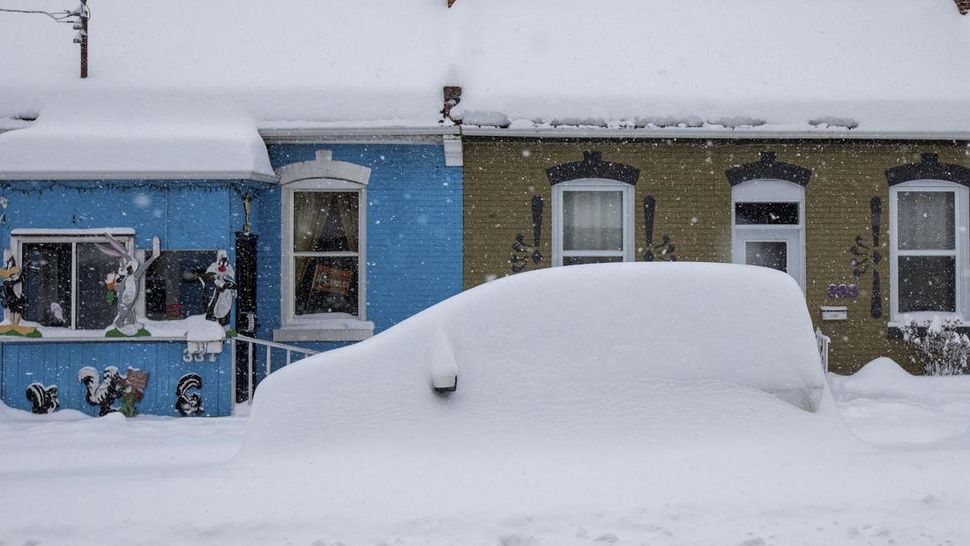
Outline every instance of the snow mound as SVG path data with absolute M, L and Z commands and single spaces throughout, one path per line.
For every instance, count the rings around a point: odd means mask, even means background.
M 825 382 L 803 293 L 789 276 L 769 269 L 727 264 L 673 263 L 625 263 L 548 269 L 504 278 L 455 296 L 362 343 L 312 357 L 273 374 L 258 387 L 244 451 L 264 449 L 283 453 L 376 441 L 381 446 L 437 446 L 442 450 L 467 445 L 506 449 L 553 444 L 632 445 L 677 439 L 696 444 L 697 438 L 720 436 L 734 438 L 756 431 L 754 442 L 811 423 L 822 400 Z M 457 370 L 457 391 L 436 394 L 432 388 Z
M 859 398 L 880 399 L 892 398 L 897 399 L 925 399 L 938 401 L 941 396 L 966 394 L 970 396 L 970 375 L 941 377 L 931 376 L 915 376 L 909 373 L 893 360 L 887 357 L 879 357 L 868 363 L 856 373 L 850 376 L 842 376 L 835 374 L 829 374 L 829 382 L 837 399 L 848 400 Z

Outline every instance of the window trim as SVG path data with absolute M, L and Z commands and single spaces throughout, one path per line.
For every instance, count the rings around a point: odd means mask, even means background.
M 970 223 L 968 207 L 968 188 L 960 184 L 938 179 L 921 179 L 899 183 L 890 187 L 889 203 L 890 303 L 890 323 L 904 323 L 904 317 L 910 320 L 929 321 L 936 315 L 946 318 L 952 318 L 965 322 L 967 315 L 967 280 L 963 273 L 967 268 L 968 227 Z M 912 191 L 929 192 L 950 192 L 954 194 L 954 226 L 955 234 L 953 251 L 919 250 L 901 252 L 898 248 L 899 239 L 898 228 L 898 194 Z M 905 313 L 900 313 L 898 308 L 899 272 L 898 267 L 900 252 L 905 256 L 955 256 L 955 311 L 924 311 Z
M 624 247 L 622 251 L 569 251 L 570 256 L 621 256 L 624 262 L 635 261 L 635 221 L 634 186 L 623 181 L 599 178 L 581 178 L 560 182 L 552 186 L 552 266 L 562 266 L 564 257 L 563 242 L 563 193 L 570 191 L 621 191 L 623 203 L 623 243 Z
M 281 283 L 282 307 L 282 329 L 291 328 L 302 329 L 319 325 L 321 330 L 329 329 L 327 323 L 354 321 L 365 322 L 367 308 L 366 295 L 367 233 L 367 184 L 329 178 L 307 178 L 282 186 L 282 218 L 281 247 L 282 269 Z M 358 194 L 358 281 L 358 315 L 353 315 L 346 313 L 321 313 L 309 315 L 295 315 L 295 283 L 293 279 L 296 257 L 308 253 L 293 251 L 294 210 L 294 193 L 299 192 L 342 193 L 354 192 Z M 274 332 L 275 340 L 308 341 L 305 335 L 298 335 L 299 340 L 278 331 Z
M 788 180 L 768 178 L 760 178 L 743 181 L 731 187 L 731 263 L 746 264 L 746 242 L 784 242 L 788 244 L 788 252 L 797 251 L 799 255 L 797 271 L 787 271 L 806 294 L 806 264 L 807 260 L 806 243 L 805 186 Z M 773 202 L 798 203 L 798 224 L 737 224 L 736 219 L 736 203 L 770 203 Z
M 130 253 L 143 265 L 144 259 L 135 248 L 135 233 L 133 229 L 105 228 L 107 229 L 81 229 L 77 230 L 67 229 L 15 229 L 10 232 L 10 249 L 19 266 L 23 268 L 22 250 L 24 244 L 72 244 L 71 299 L 71 326 L 39 326 L 45 328 L 55 328 L 75 332 L 103 332 L 110 324 L 104 328 L 86 329 L 77 328 L 78 294 L 77 285 L 78 281 L 77 266 L 77 243 L 108 243 L 107 234 L 122 242 Z M 144 276 L 142 276 L 135 308 L 136 317 L 145 321 Z M 10 312 L 4 308 L 3 317 L 5 321 L 11 320 Z

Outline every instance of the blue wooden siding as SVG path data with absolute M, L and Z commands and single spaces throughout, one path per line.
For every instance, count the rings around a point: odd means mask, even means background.
M 0 224 L 0 241 L 6 249 L 11 230 L 29 228 L 83 229 L 112 227 L 135 229 L 138 247 L 150 248 L 152 236 L 160 236 L 163 249 L 178 249 L 233 248 L 234 232 L 242 228 L 241 200 L 239 194 L 227 186 L 245 184 L 241 181 L 176 181 L 146 183 L 119 181 L 58 181 L 8 182 L 10 190 L 2 193 L 9 198 L 6 224 Z
M 268 185 L 237 181 L 174 180 L 170 181 L 21 181 L 4 183 L 9 202 L 6 224 L 0 224 L 0 249 L 9 247 L 11 230 L 24 228 L 53 229 L 130 228 L 135 230 L 137 248 L 150 248 L 153 235 L 160 237 L 162 249 L 226 249 L 234 260 L 235 232 L 243 228 L 243 209 L 240 193 L 263 191 Z M 29 410 L 30 405 L 25 396 L 26 386 L 33 382 L 58 385 L 61 408 L 75 408 L 95 416 L 97 409 L 84 402 L 85 387 L 77 380 L 78 371 L 87 365 L 101 372 L 106 366 L 116 366 L 123 375 L 129 366 L 149 372 L 151 381 L 138 410 L 146 414 L 175 415 L 176 383 L 185 373 L 198 373 L 203 379 L 203 402 L 208 415 L 227 415 L 230 411 L 231 366 L 228 347 L 215 363 L 186 363 L 181 359 L 186 343 L 144 340 L 64 342 L 46 341 L 32 342 L 0 342 L 0 396 L 9 406 Z
M 38 382 L 46 386 L 57 385 L 61 408 L 77 409 L 91 415 L 97 415 L 98 408 L 87 404 L 85 400 L 86 387 L 78 381 L 78 371 L 85 366 L 94 367 L 100 374 L 107 366 L 116 366 L 124 376 L 130 366 L 150 373 L 150 377 L 144 398 L 137 407 L 141 413 L 159 415 L 179 415 L 175 409 L 177 382 L 182 375 L 189 373 L 199 374 L 203 380 L 202 397 L 207 416 L 229 415 L 230 411 L 231 368 L 228 344 L 216 362 L 183 362 L 182 357 L 186 344 L 180 342 L 120 341 L 100 342 L 13 342 L 0 344 L 2 355 L 0 395 L 8 406 L 29 411 L 32 406 L 25 396 L 26 387 L 31 383 Z
M 9 245 L 11 230 L 25 228 L 51 229 L 134 228 L 137 248 L 150 248 L 153 235 L 160 237 L 162 249 L 228 249 L 230 259 L 235 261 L 235 232 L 242 230 L 244 216 L 241 192 L 253 194 L 251 228 L 258 236 L 258 338 L 272 339 L 272 330 L 281 327 L 281 220 L 280 189 L 274 185 L 239 181 L 22 181 L 2 183 L 9 201 L 6 224 L 0 224 L 0 248 Z M 316 150 L 331 149 L 334 159 L 371 167 L 367 208 L 367 317 L 379 332 L 462 290 L 462 168 L 446 167 L 441 144 L 281 144 L 268 147 L 273 166 L 314 159 Z M 31 409 L 23 393 L 29 383 L 57 384 L 62 408 L 79 409 L 93 415 L 98 409 L 86 404 L 84 386 L 77 381 L 78 370 L 88 365 L 101 372 L 106 366 L 116 366 L 124 374 L 129 366 L 147 371 L 151 377 L 146 397 L 138 407 L 144 414 L 175 415 L 175 390 L 178 379 L 187 372 L 199 373 L 203 379 L 203 399 L 208 415 L 227 415 L 231 410 L 231 365 L 228 345 L 216 363 L 183 363 L 184 342 L 138 340 L 134 341 L 34 342 L 0 342 L 0 396 L 11 407 Z M 318 350 L 328 350 L 348 343 L 299 344 Z M 273 352 L 274 370 L 286 360 L 282 352 Z M 257 368 L 257 380 L 266 373 Z
M 375 333 L 384 330 L 422 310 L 461 291 L 462 287 L 462 171 L 460 167 L 446 167 L 443 148 L 440 144 L 281 144 L 269 146 L 270 158 L 274 168 L 290 163 L 313 160 L 317 150 L 330 150 L 334 160 L 350 162 L 372 168 L 368 189 L 367 230 L 367 319 L 375 322 Z M 262 337 L 271 337 L 273 329 L 280 325 L 280 231 L 279 214 L 263 214 L 261 210 L 260 218 L 273 220 L 259 225 L 261 241 L 260 271 L 267 279 L 259 284 L 259 301 Z M 275 191 L 259 197 L 264 202 L 259 205 L 280 211 L 279 192 Z M 328 349 L 344 344 L 311 344 L 313 348 Z

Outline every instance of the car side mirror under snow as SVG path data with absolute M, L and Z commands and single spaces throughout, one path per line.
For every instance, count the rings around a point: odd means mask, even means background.
M 439 335 L 434 337 L 433 344 L 431 348 L 431 379 L 433 391 L 437 394 L 443 396 L 456 391 L 458 378 L 458 369 L 455 357 L 451 349 L 450 344 L 444 335 Z
M 439 395 L 446 395 L 457 390 L 457 373 L 450 373 L 452 374 L 435 375 L 433 378 L 432 384 L 434 392 Z

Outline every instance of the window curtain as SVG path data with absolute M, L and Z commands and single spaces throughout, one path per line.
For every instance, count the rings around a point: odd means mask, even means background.
M 955 246 L 955 215 L 954 192 L 900 192 L 898 200 L 898 230 L 900 250 L 953 250 Z
M 564 191 L 563 196 L 563 250 L 586 250 L 623 251 L 623 225 L 622 192 L 614 191 Z

